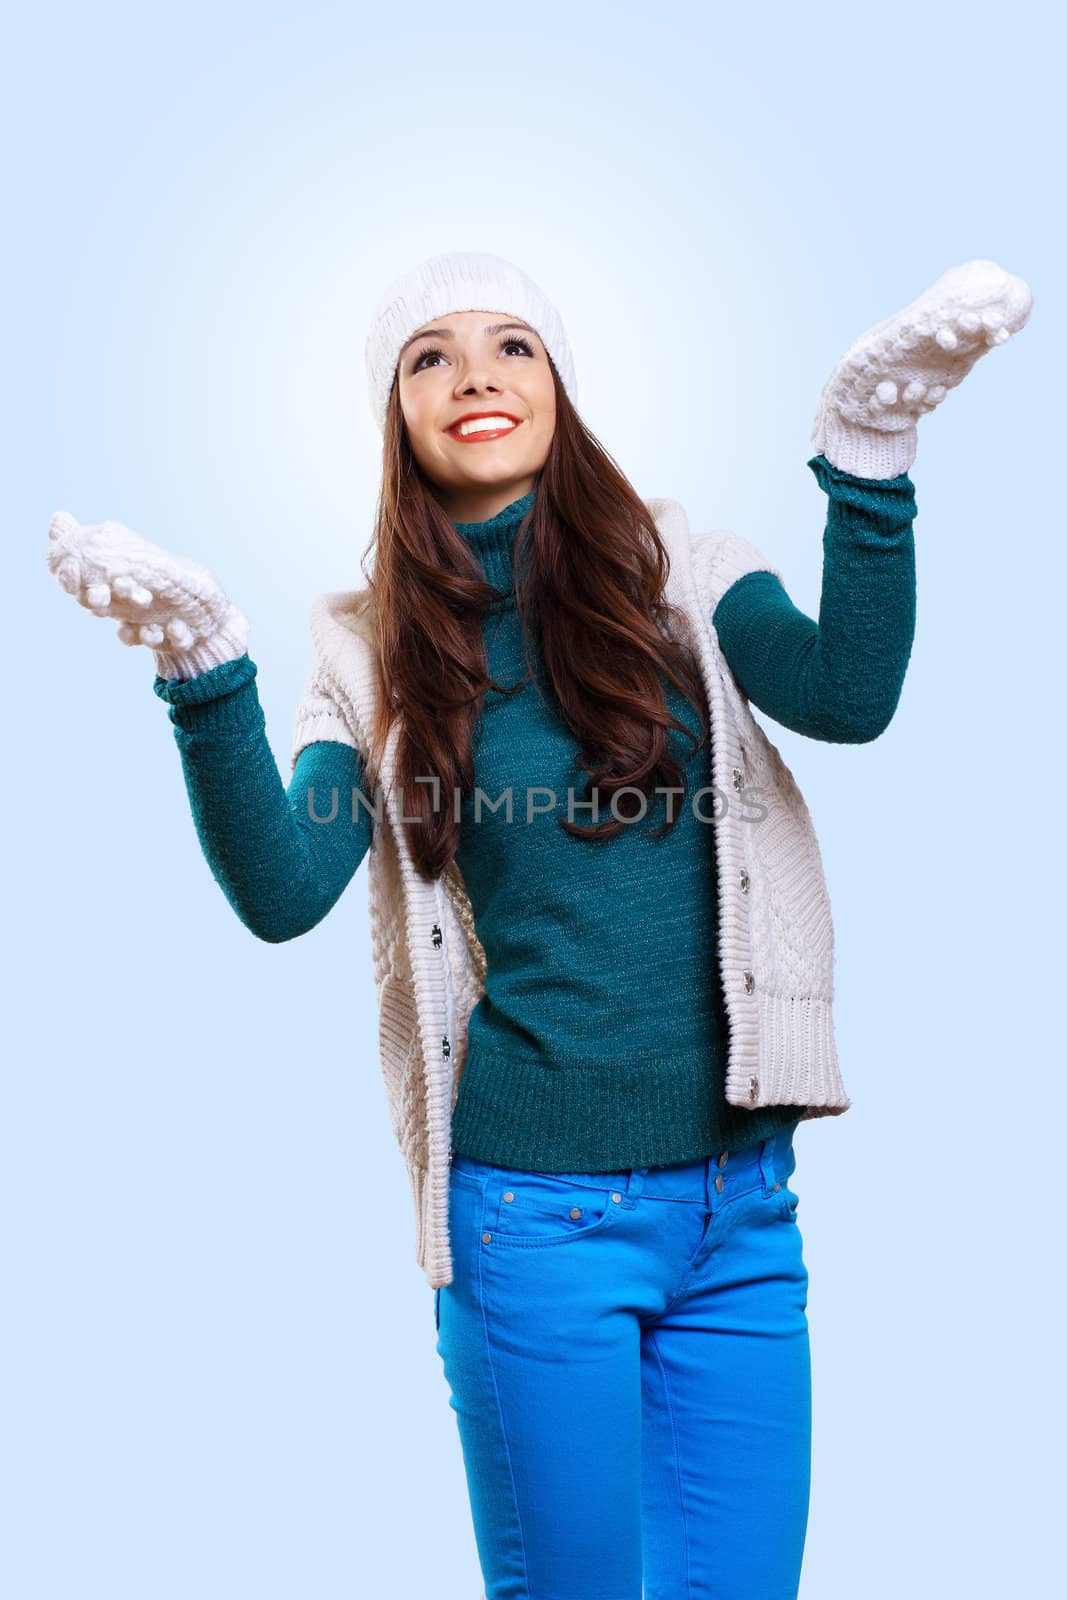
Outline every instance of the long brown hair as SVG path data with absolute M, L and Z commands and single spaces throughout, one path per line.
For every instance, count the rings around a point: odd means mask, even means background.
M 557 410 L 553 441 L 537 481 L 535 503 L 516 531 L 515 593 L 529 667 L 535 639 L 543 672 L 557 699 L 559 712 L 578 746 L 580 769 L 590 774 L 585 799 L 597 798 L 600 816 L 620 787 L 640 789 L 653 807 L 656 787 L 684 788 L 684 772 L 670 750 L 669 730 L 680 729 L 698 748 L 709 734 L 702 678 L 689 648 L 663 632 L 678 615 L 663 596 L 669 560 L 650 511 L 572 406 L 553 363 Z M 455 794 L 472 795 L 475 779 L 471 745 L 487 687 L 500 687 L 489 677 L 482 631 L 483 608 L 497 597 L 465 538 L 457 532 L 413 455 L 394 381 L 385 424 L 382 482 L 373 537 L 365 557 L 374 556 L 373 574 L 368 575 L 377 650 L 378 694 L 366 783 L 374 788 L 389 729 L 399 719 L 393 781 L 401 788 L 413 859 L 424 878 L 435 879 L 454 857 L 461 836 Z M 601 823 L 589 827 L 560 818 L 561 828 L 596 843 L 615 836 L 641 808 L 639 797 L 622 795 Z M 669 713 L 661 671 L 698 710 L 700 741 Z M 680 805 L 657 838 L 678 820 Z

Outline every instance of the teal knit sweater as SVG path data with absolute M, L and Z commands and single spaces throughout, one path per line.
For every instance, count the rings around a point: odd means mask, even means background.
M 712 796 L 695 816 L 689 797 L 712 782 L 709 745 L 692 754 L 689 740 L 672 735 L 687 787 L 675 826 L 659 841 L 650 836 L 665 817 L 663 796 L 641 819 L 604 844 L 573 838 L 557 819 L 583 797 L 584 778 L 549 686 L 539 674 L 512 696 L 488 690 L 473 748 L 480 807 L 465 797 L 458 859 L 487 959 L 486 991 L 471 1015 L 467 1055 L 452 1123 L 453 1148 L 485 1161 L 543 1170 L 588 1171 L 680 1163 L 753 1143 L 798 1119 L 798 1107 L 768 1107 L 754 1113 L 727 1103 L 723 1090 L 728 1028 L 718 974 Z M 729 668 L 754 705 L 789 728 L 823 740 L 857 743 L 876 738 L 896 710 L 912 642 L 915 616 L 914 491 L 908 476 L 873 482 L 842 473 L 819 455 L 808 464 L 828 498 L 819 622 L 799 612 L 774 574 L 750 572 L 730 586 L 712 618 Z M 347 745 L 322 740 L 303 749 L 286 790 L 268 745 L 249 656 L 184 681 L 156 678 L 154 688 L 169 705 L 196 827 L 210 868 L 237 914 L 259 938 L 278 943 L 310 930 L 336 902 L 370 845 L 371 816 L 345 802 L 364 777 L 360 756 Z M 483 523 L 457 524 L 502 599 L 486 611 L 483 626 L 490 675 L 506 686 L 527 676 L 511 577 L 514 540 L 532 493 Z M 665 682 L 669 710 L 695 731 L 694 708 Z M 555 807 L 527 817 L 527 791 L 550 790 Z M 330 823 L 313 820 L 330 814 L 332 788 L 345 797 Z M 511 789 L 512 821 L 495 803 Z

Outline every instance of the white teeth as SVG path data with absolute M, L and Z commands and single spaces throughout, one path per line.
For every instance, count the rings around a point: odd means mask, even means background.
M 513 428 L 518 425 L 511 419 L 501 416 L 495 417 L 482 417 L 468 420 L 461 423 L 456 430 L 463 438 L 469 434 L 484 431 L 493 431 L 503 428 Z

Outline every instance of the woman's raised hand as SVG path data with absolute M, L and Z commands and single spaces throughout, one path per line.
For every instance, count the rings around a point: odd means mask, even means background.
M 811 439 L 815 449 L 841 470 L 866 478 L 887 478 L 906 472 L 915 460 L 917 419 L 935 408 L 988 350 L 1011 339 L 1027 322 L 1033 301 L 1028 284 L 991 261 L 978 259 L 950 269 L 905 309 L 869 329 L 850 347 L 825 384 Z
M 68 512 L 57 512 L 49 525 L 48 567 L 61 587 L 95 615 L 118 621 L 118 637 L 127 645 L 141 644 L 153 649 L 158 673 L 165 678 L 189 678 L 245 653 L 249 629 L 248 619 L 229 599 L 210 571 L 194 561 L 174 556 L 113 520 L 97 525 L 82 525 Z

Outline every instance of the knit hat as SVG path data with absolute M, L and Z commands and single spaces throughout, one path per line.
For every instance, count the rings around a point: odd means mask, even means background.
M 493 254 L 455 252 L 432 257 L 394 280 L 379 303 L 367 337 L 365 351 L 371 409 L 383 435 L 389 396 L 401 348 L 415 331 L 435 317 L 471 310 L 498 312 L 520 317 L 536 330 L 553 361 L 572 404 L 576 404 L 576 383 L 570 350 L 560 315 L 538 286 L 515 265 Z

